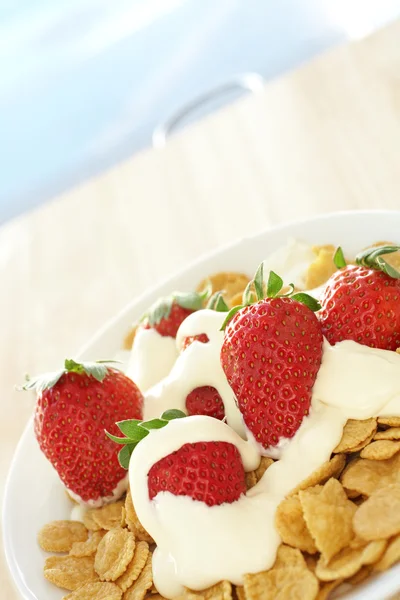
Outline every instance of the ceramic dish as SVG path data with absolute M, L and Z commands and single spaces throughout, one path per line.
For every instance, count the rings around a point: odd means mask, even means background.
M 91 340 L 79 354 L 79 358 L 91 358 L 115 355 L 120 348 L 124 336 L 132 323 L 155 299 L 176 289 L 191 290 L 203 278 L 209 274 L 222 270 L 235 270 L 252 274 L 260 261 L 289 238 L 296 238 L 315 244 L 341 244 L 349 255 L 377 240 L 389 240 L 398 241 L 400 228 L 400 212 L 371 211 L 340 213 L 333 214 L 276 227 L 254 237 L 240 240 L 200 259 L 181 272 L 140 297 L 126 308 Z M 70 518 L 71 505 L 55 473 L 40 451 L 34 438 L 32 426 L 30 421 L 19 443 L 10 470 L 5 495 L 3 516 L 4 544 L 8 564 L 17 589 L 24 600 L 60 600 L 65 593 L 53 586 L 44 579 L 42 571 L 45 553 L 41 551 L 36 541 L 37 532 L 42 525 L 52 520 Z M 400 564 L 343 597 L 367 600 L 381 600 L 400 590 Z

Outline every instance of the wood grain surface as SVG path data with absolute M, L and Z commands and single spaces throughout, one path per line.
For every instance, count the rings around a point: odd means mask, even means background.
M 0 412 L 0 493 L 3 497 L 6 474 L 16 443 L 32 411 L 33 397 L 13 391 L 14 384 L 21 381 L 25 373 L 52 369 L 70 355 L 104 323 L 137 294 L 205 252 L 240 237 L 250 235 L 281 222 L 336 210 L 377 208 L 400 209 L 400 21 L 364 40 L 334 50 L 300 69 L 267 85 L 261 93 L 236 103 L 188 129 L 171 140 L 164 149 L 144 152 L 83 186 L 0 229 L 0 270 L 1 274 L 0 323 L 1 336 L 0 357 L 2 366 Z M 0 556 L 0 597 L 17 600 L 4 561 Z

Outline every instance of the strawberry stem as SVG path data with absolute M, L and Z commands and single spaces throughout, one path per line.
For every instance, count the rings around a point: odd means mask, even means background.
M 333 261 L 336 267 L 339 269 L 346 267 L 347 265 L 343 252 L 342 248 L 339 246 L 336 250 L 334 255 L 333 257 Z

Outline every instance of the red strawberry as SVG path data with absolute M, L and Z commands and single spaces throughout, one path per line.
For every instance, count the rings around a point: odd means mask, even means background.
M 51 375 L 32 379 L 25 385 L 23 389 L 36 389 L 38 393 L 34 422 L 35 434 L 41 449 L 56 470 L 65 486 L 85 502 L 102 503 L 101 499 L 111 495 L 119 482 L 125 477 L 126 473 L 118 461 L 118 448 L 105 434 L 105 428 L 115 434 L 119 432 L 115 422 L 123 420 L 142 417 L 143 397 L 136 385 L 121 372 L 98 363 L 87 363 L 79 364 L 71 360 L 66 360 L 64 370 Z
M 324 293 L 321 299 L 322 310 L 318 313 L 324 335 L 331 344 L 346 340 L 351 340 L 367 346 L 389 350 L 396 350 L 400 345 L 400 279 L 396 279 L 383 272 L 361 266 L 346 266 L 332 275 L 328 282 Z
M 241 495 L 246 493 L 245 474 L 239 451 L 233 444 L 226 442 L 219 442 L 201 442 L 184 444 L 179 450 L 165 457 L 152 466 L 148 474 L 148 487 L 150 500 L 154 498 L 159 492 L 167 491 L 177 496 L 181 495 L 190 497 L 194 500 L 205 502 L 209 506 L 213 506 L 236 501 Z
M 211 386 L 203 386 L 194 389 L 186 398 L 186 408 L 188 415 L 203 415 L 212 417 L 221 420 L 225 417 L 224 405 L 221 396 L 215 388 Z M 183 351 L 195 341 L 203 343 L 208 343 L 210 338 L 204 333 L 184 338 L 182 346 Z
M 222 421 L 225 415 L 224 405 L 221 396 L 215 388 L 211 386 L 203 386 L 194 389 L 186 398 L 186 408 L 188 415 L 203 415 L 213 417 Z
M 281 437 L 290 438 L 296 433 L 303 419 L 309 412 L 312 389 L 321 363 L 323 338 L 319 322 L 310 308 L 292 298 L 277 297 L 264 299 L 254 304 L 241 308 L 227 325 L 221 352 L 221 363 L 229 383 L 235 394 L 246 425 L 257 441 L 265 448 L 276 445 Z
M 176 337 L 177 332 L 181 324 L 191 313 L 202 308 L 205 301 L 209 294 L 209 290 L 199 293 L 195 292 L 187 293 L 175 293 L 168 297 L 162 298 L 152 305 L 142 318 L 140 326 L 147 329 L 154 328 L 160 335 L 165 336 Z

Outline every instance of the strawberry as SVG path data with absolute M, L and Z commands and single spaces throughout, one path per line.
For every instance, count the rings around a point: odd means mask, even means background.
M 140 326 L 146 329 L 154 328 L 161 336 L 169 336 L 175 338 L 178 330 L 181 324 L 191 313 L 202 308 L 205 301 L 209 295 L 209 288 L 203 292 L 199 293 L 195 292 L 189 293 L 175 293 L 168 297 L 162 298 L 156 301 L 142 317 L 140 322 Z
M 382 255 L 400 249 L 398 246 L 385 247 L 368 249 L 356 258 L 357 266 L 351 265 L 347 266 L 340 249 L 336 252 L 335 261 L 340 270 L 333 274 L 328 281 L 321 299 L 322 308 L 318 315 L 322 328 L 323 334 L 332 345 L 343 340 L 352 340 L 366 346 L 389 350 L 396 350 L 400 345 L 400 274 L 383 259 Z
M 221 396 L 215 388 L 211 386 L 204 386 L 193 389 L 193 391 L 189 393 L 186 399 L 186 408 L 188 415 L 203 415 L 213 417 L 222 421 L 225 415 L 224 405 Z
M 201 333 L 193 336 L 188 336 L 183 339 L 182 346 L 182 351 L 184 350 L 191 345 L 194 341 L 198 341 L 202 343 L 206 343 L 210 342 L 208 337 L 205 333 Z
M 323 338 L 320 325 L 312 310 L 300 301 L 307 302 L 312 309 L 320 308 L 316 301 L 302 292 L 291 297 L 277 297 L 283 285 L 282 279 L 271 271 L 268 283 L 267 295 L 272 297 L 264 298 L 264 286 L 261 266 L 253 283 L 259 299 L 256 303 L 234 308 L 228 316 L 221 352 L 221 363 L 228 381 L 234 392 L 246 425 L 253 436 L 265 449 L 277 445 L 280 439 L 293 437 L 310 408 L 312 389 L 321 363 Z
M 237 501 L 241 495 L 246 493 L 245 473 L 239 452 L 234 444 L 226 442 L 209 442 L 186 443 L 178 450 L 161 459 L 152 466 L 148 474 L 148 482 L 149 498 L 153 499 L 160 492 L 169 492 L 177 496 L 187 496 L 195 500 L 204 502 L 209 506 L 213 506 Z
M 142 417 L 143 401 L 142 394 L 134 383 L 122 373 L 101 363 L 77 363 L 72 360 L 66 360 L 64 369 L 59 372 L 29 380 L 23 389 L 37 389 L 37 401 L 34 419 L 34 429 L 40 448 L 56 470 L 64 485 L 84 502 L 99 505 L 103 503 L 103 499 L 112 496 L 116 487 L 127 474 L 119 464 L 115 444 L 105 435 L 105 427 L 112 432 L 117 432 L 116 421 L 133 417 Z

